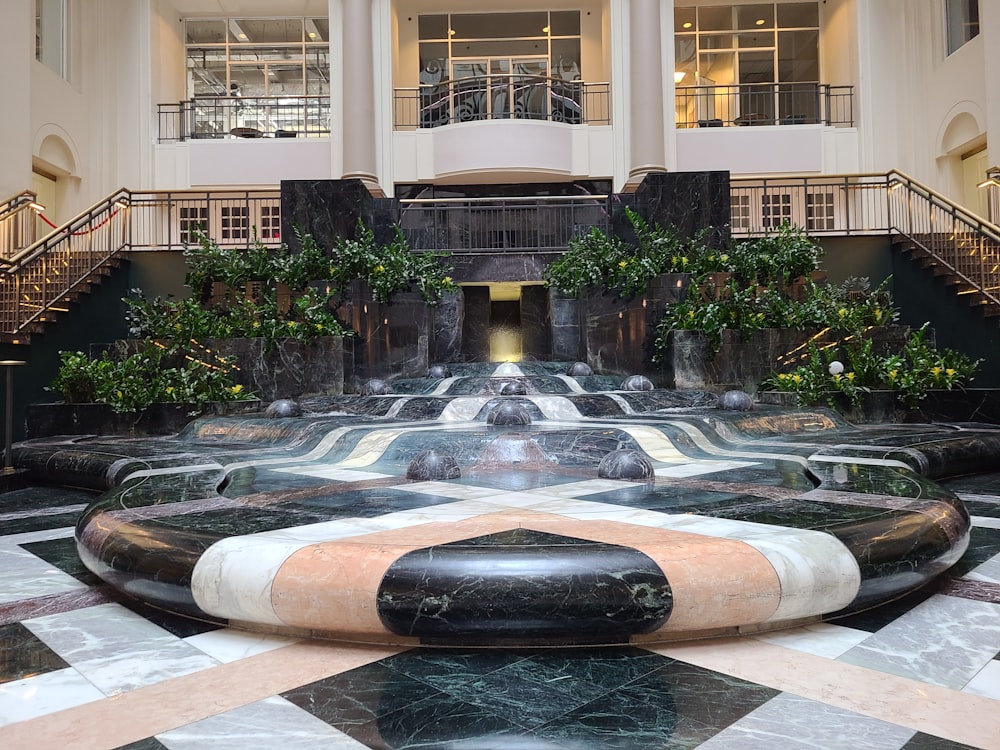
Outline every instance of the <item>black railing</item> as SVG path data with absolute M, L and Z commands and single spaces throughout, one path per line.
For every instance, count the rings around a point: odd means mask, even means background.
M 408 200 L 400 201 L 400 226 L 412 249 L 419 251 L 444 250 L 454 253 L 472 252 L 487 253 L 524 251 L 531 252 L 564 252 L 571 238 L 589 233 L 594 226 L 606 232 L 610 231 L 608 195 L 588 196 L 535 197 L 525 198 L 475 198 Z
M 158 105 L 158 142 L 166 143 L 196 139 L 217 139 L 230 137 L 249 138 L 273 137 L 284 138 L 328 136 L 330 131 L 330 100 L 328 96 L 293 96 L 289 97 L 201 97 L 179 102 Z
M 394 129 L 431 128 L 455 123 L 502 119 L 546 120 L 571 124 L 610 125 L 610 84 L 515 74 L 504 74 L 464 78 L 416 88 L 399 88 L 394 91 Z
M 678 86 L 675 93 L 676 123 L 678 128 L 820 124 L 829 126 L 850 127 L 854 125 L 853 106 L 853 86 L 834 86 L 817 83 L 775 83 L 719 86 Z

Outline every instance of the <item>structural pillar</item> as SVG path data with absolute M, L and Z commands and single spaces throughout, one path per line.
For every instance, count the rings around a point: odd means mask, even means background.
M 649 172 L 666 172 L 664 141 L 663 89 L 660 0 L 631 0 L 629 4 L 629 26 L 630 38 L 629 59 L 630 81 L 630 148 L 628 186 L 634 189 Z
M 372 9 L 371 0 L 341 0 L 343 29 L 342 44 L 343 172 L 343 179 L 360 179 L 374 196 L 384 195 L 377 178 L 375 98 Z

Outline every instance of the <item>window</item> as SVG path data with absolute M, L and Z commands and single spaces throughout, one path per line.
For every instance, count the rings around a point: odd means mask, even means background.
M 250 234 L 249 206 L 223 206 L 221 210 L 221 241 L 237 242 L 249 240 Z
M 262 205 L 259 210 L 260 216 L 259 236 L 263 240 L 275 240 L 280 239 L 280 206 L 276 205 Z
M 197 232 L 208 232 L 208 206 L 196 206 L 194 207 L 180 207 L 178 215 L 179 239 L 182 244 L 197 244 Z
M 65 78 L 65 56 L 66 42 L 65 25 L 66 17 L 65 0 L 35 0 L 35 53 L 36 59 L 61 76 Z
M 751 218 L 750 195 L 746 194 L 737 194 L 732 196 L 731 203 L 731 228 L 735 231 L 748 231 L 751 227 Z
M 218 19 L 188 19 L 185 23 L 188 89 L 189 97 L 229 97 L 329 96 L 329 24 L 326 18 L 275 18 L 253 19 L 222 18 Z
M 762 225 L 766 228 L 775 228 L 785 224 L 791 224 L 791 194 L 765 194 L 762 198 Z
M 945 0 L 945 5 L 947 40 L 947 55 L 951 54 L 979 34 L 979 0 Z
M 834 194 L 829 192 L 823 193 L 807 193 L 806 198 L 806 231 L 833 230 L 835 226 L 834 201 Z
M 698 123 L 767 124 L 820 123 L 819 7 L 817 2 L 772 3 L 742 5 L 721 5 L 675 8 L 675 81 L 678 87 L 677 121 L 682 126 L 693 126 Z

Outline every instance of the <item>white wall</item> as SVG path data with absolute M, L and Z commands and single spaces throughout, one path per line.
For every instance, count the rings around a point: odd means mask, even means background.
M 331 179 L 330 164 L 330 142 L 326 139 L 246 139 L 196 140 L 173 144 L 163 144 L 155 146 L 155 155 L 157 179 L 153 187 L 159 190 L 218 187 L 272 187 L 285 179 Z

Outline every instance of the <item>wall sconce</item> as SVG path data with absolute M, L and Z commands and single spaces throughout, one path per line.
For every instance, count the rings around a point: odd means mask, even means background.
M 1000 186 L 1000 166 L 991 166 L 986 171 L 986 179 L 976 185 L 979 188 L 985 188 L 991 186 Z

